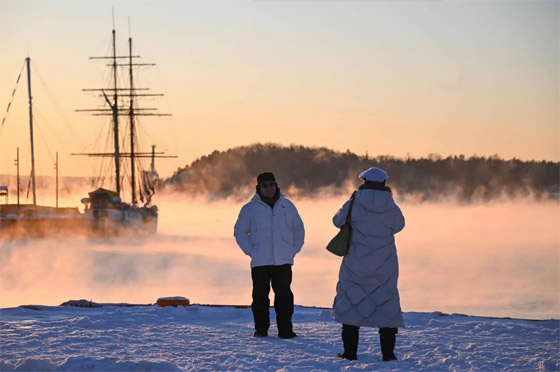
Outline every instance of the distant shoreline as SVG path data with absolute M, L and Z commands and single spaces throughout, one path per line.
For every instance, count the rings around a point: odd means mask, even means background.
M 521 318 L 502 316 L 504 317 L 495 316 L 473 315 L 458 313 L 446 313 L 439 311 L 427 312 L 409 311 L 402 314 L 434 314 L 443 317 L 454 316 L 470 318 L 478 318 L 502 320 L 515 320 L 535 322 L 560 321 L 560 316 L 556 318 L 539 319 Z M 69 305 L 65 306 L 35 305 L 20 305 L 16 307 L 0 308 L 0 312 L 10 309 L 18 308 L 22 308 L 39 311 L 50 308 L 68 308 L 72 307 L 79 308 L 90 308 L 85 306 L 75 306 Z M 250 309 L 251 305 L 237 304 L 203 304 L 193 303 L 187 307 L 198 306 L 203 307 L 222 308 Z M 156 306 L 156 303 L 148 304 L 136 304 L 123 302 L 121 303 L 95 303 L 101 306 L 90 306 L 94 308 L 103 307 L 145 307 Z M 296 303 L 295 308 L 326 310 L 330 311 L 333 308 L 326 307 L 297 305 Z M 275 307 L 271 306 L 269 307 L 272 309 Z

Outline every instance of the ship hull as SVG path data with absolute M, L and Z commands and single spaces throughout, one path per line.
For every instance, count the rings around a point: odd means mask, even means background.
M 84 216 L 91 235 L 98 236 L 145 236 L 157 233 L 158 215 L 149 208 L 132 207 L 128 206 L 120 209 L 111 208 L 91 209 L 86 209 Z
M 87 228 L 85 221 L 82 217 L 59 219 L 55 219 L 37 217 L 33 218 L 22 218 L 14 219 L 8 218 L 0 219 L 0 240 L 5 239 L 36 238 L 61 237 L 76 237 L 86 234 Z
M 29 238 L 57 237 L 74 236 L 82 235 L 86 232 L 87 226 L 83 214 L 79 212 L 77 208 L 61 208 L 32 205 L 5 204 L 0 206 L 0 239 Z
M 124 205 L 128 208 L 118 209 L 111 208 L 99 209 L 86 209 L 85 213 L 80 213 L 77 208 L 61 208 L 34 206 L 1 205 L 0 210 L 0 240 L 50 238 L 95 237 L 115 237 L 124 236 L 131 237 L 136 236 L 143 237 L 157 233 L 158 216 L 156 212 L 149 208 L 132 207 Z

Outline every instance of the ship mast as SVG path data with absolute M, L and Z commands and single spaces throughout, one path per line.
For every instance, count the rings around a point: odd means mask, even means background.
M 113 71 L 114 93 L 114 97 L 112 105 L 108 102 L 111 107 L 112 111 L 113 122 L 114 142 L 114 157 L 115 165 L 116 187 L 116 191 L 118 196 L 120 196 L 120 166 L 119 151 L 118 110 L 118 97 L 117 66 L 116 43 L 116 33 L 114 29 L 112 31 L 113 57 L 112 55 L 113 63 Z
M 136 191 L 135 187 L 136 183 L 135 172 L 135 164 L 134 141 L 134 109 L 133 105 L 134 99 L 133 74 L 132 51 L 132 39 L 133 38 L 129 37 L 129 76 L 130 82 L 129 81 L 130 90 L 130 106 L 129 110 L 130 130 L 130 148 L 131 170 L 131 187 L 132 199 L 131 201 L 132 205 L 136 205 Z
M 113 87 L 108 89 L 104 88 L 90 89 L 83 89 L 83 91 L 100 91 L 109 107 L 109 109 L 105 108 L 91 109 L 80 109 L 75 111 L 86 112 L 90 112 L 94 115 L 99 116 L 112 116 L 114 139 L 114 152 L 108 153 L 75 153 L 71 155 L 84 155 L 96 157 L 114 157 L 117 195 L 121 196 L 121 186 L 120 159 L 130 157 L 131 159 L 131 205 L 137 205 L 137 199 L 136 168 L 135 165 L 136 159 L 152 157 L 164 158 L 177 156 L 164 156 L 162 152 L 156 153 L 138 152 L 135 147 L 136 127 L 136 116 L 171 116 L 167 114 L 158 113 L 156 108 L 135 108 L 135 97 L 162 96 L 164 94 L 136 93 L 139 91 L 145 91 L 150 89 L 134 87 L 133 72 L 133 66 L 153 66 L 156 64 L 150 63 L 133 63 L 133 58 L 140 58 L 140 56 L 132 55 L 132 38 L 129 38 L 129 53 L 125 56 L 118 56 L 116 50 L 116 33 L 114 29 L 112 31 L 112 56 L 104 57 L 90 57 L 90 59 L 108 59 L 112 62 L 107 65 L 112 68 L 113 76 Z M 130 152 L 121 152 L 119 149 L 119 125 L 118 116 L 129 116 L 130 126 Z M 129 73 L 129 87 L 119 88 L 117 71 L 118 67 L 128 67 Z M 124 105 L 119 105 L 119 98 L 128 97 L 129 99 L 128 111 L 126 114 Z M 113 90 L 113 96 L 111 101 L 106 93 L 107 90 Z M 128 59 L 128 63 L 118 63 L 119 58 Z
M 19 147 L 17 147 L 17 156 L 15 164 L 16 164 L 17 168 L 17 203 L 18 209 L 20 206 L 20 164 L 19 151 Z
M 28 57 L 26 58 L 27 72 L 28 92 L 29 108 L 29 118 L 30 132 L 31 154 L 31 177 L 32 185 L 33 201 L 33 205 L 36 205 L 36 191 L 35 168 L 34 148 L 33 125 L 32 102 L 31 82 L 30 67 L 30 58 Z

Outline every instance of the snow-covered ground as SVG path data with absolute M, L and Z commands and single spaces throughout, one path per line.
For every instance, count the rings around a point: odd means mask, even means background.
M 56 307 L 37 306 L 35 310 L 21 307 L 0 309 L 0 371 L 169 371 L 174 370 L 197 371 L 464 371 L 558 371 L 560 367 L 560 347 L 559 320 L 532 321 L 526 320 L 471 317 L 456 314 L 446 315 L 439 313 L 405 313 L 406 328 L 401 330 L 397 339 L 396 353 L 400 360 L 395 362 L 382 362 L 376 329 L 362 328 L 357 361 L 340 360 L 334 356 L 342 350 L 339 324 L 333 321 L 330 310 L 297 306 L 294 315 L 294 329 L 299 336 L 292 340 L 276 338 L 273 324 L 267 338 L 252 338 L 252 311 L 247 308 L 194 306 L 173 308 L 154 306 L 129 307 L 107 306 L 96 308 Z

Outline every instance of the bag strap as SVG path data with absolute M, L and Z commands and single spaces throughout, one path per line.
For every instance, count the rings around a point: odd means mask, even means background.
M 346 219 L 345 225 L 346 224 L 350 225 L 351 215 L 351 214 L 355 198 L 357 191 L 354 191 L 352 195 L 351 196 L 351 201 L 348 212 Z

